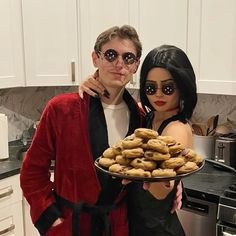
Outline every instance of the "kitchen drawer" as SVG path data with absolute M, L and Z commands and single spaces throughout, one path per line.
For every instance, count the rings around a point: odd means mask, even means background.
M 8 206 L 17 202 L 22 201 L 22 192 L 20 186 L 19 175 L 16 175 L 0 180 L 0 209 L 4 207 Z
M 23 223 L 22 203 L 23 202 L 18 202 L 5 207 L 4 207 L 0 209 L 0 236 L 24 236 Z

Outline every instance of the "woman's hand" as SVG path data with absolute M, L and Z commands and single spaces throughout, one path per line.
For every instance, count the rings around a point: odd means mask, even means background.
M 98 77 L 98 73 L 97 71 L 92 75 L 88 76 L 81 84 L 79 87 L 78 92 L 80 97 L 83 99 L 83 93 L 85 92 L 90 95 L 94 97 L 98 97 L 100 93 L 100 95 L 109 96 L 109 94 L 105 87 L 97 80 L 95 79 Z
M 174 181 L 168 181 L 164 182 L 152 183 L 146 182 L 142 185 L 144 189 L 149 191 L 152 195 L 158 199 L 164 199 L 172 189 L 174 185 Z M 182 194 L 183 188 L 182 190 L 182 185 L 181 180 L 177 186 L 177 189 L 175 199 L 171 211 L 172 215 L 175 211 L 180 209 L 182 205 Z M 162 190 L 160 189 L 163 188 Z
M 151 182 L 145 182 L 143 183 L 143 187 L 144 189 L 149 191 L 154 197 L 160 200 L 166 198 L 166 196 L 170 193 L 174 186 L 174 181 L 167 181 L 163 182 L 155 182 L 149 183 Z
M 172 213 L 173 213 L 177 210 L 181 209 L 182 203 L 182 191 L 183 193 L 182 185 L 181 180 L 177 186 L 176 196 L 174 202 L 171 212 Z

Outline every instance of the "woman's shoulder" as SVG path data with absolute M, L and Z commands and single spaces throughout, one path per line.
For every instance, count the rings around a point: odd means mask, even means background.
M 162 133 L 162 135 L 166 135 L 174 137 L 176 140 L 177 141 L 181 143 L 185 146 L 187 147 L 191 147 L 192 145 L 192 131 L 191 127 L 189 123 L 182 123 L 181 121 L 177 120 L 176 121 L 170 122 L 165 128 Z
M 191 125 L 187 122 L 188 123 L 183 123 L 183 122 L 179 120 L 177 120 L 170 122 L 165 128 L 163 131 L 164 132 L 166 131 L 164 130 L 169 131 L 176 130 L 182 132 L 180 131 L 185 132 L 190 132 L 190 130 L 192 134 Z

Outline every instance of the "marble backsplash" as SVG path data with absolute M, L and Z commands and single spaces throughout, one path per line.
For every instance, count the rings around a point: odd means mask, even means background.
M 21 138 L 23 131 L 30 128 L 40 117 L 42 111 L 45 105 L 50 98 L 57 94 L 67 92 L 76 91 L 78 87 L 31 87 L 27 88 L 20 88 L 0 89 L 0 113 L 5 113 L 8 117 L 9 141 Z M 198 102 L 192 119 L 196 122 L 204 122 L 212 115 L 220 114 L 219 123 L 224 123 L 228 117 L 231 121 L 236 121 L 236 96 L 199 94 L 198 97 Z M 133 95 L 138 98 L 138 90 L 130 90 Z

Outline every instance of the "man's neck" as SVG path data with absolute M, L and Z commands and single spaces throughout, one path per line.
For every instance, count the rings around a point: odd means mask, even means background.
M 123 98 L 124 88 L 120 89 L 108 89 L 110 95 L 109 98 L 108 98 L 104 96 L 101 97 L 101 101 L 106 104 L 111 105 L 116 105 L 120 104 L 123 100 Z

